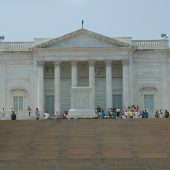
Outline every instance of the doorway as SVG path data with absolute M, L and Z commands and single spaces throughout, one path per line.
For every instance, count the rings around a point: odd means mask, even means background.
M 45 112 L 47 112 L 51 115 L 50 116 L 54 114 L 54 95 L 46 95 L 45 98 Z

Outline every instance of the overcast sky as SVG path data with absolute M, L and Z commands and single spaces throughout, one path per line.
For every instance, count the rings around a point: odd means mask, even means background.
M 112 37 L 133 37 L 133 39 L 160 39 L 160 33 L 166 33 L 170 35 L 170 0 L 0 0 L 0 17 L 1 21 L 0 26 L 0 35 L 4 35 L 6 37 L 6 41 L 30 41 L 34 38 L 40 37 L 45 38 L 54 38 L 77 30 L 81 28 L 81 21 L 83 18 L 85 22 L 84 24 L 84 28 L 100 34 Z

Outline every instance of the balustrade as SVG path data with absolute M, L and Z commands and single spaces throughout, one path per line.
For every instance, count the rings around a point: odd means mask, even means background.
M 132 40 L 132 44 L 133 46 L 138 48 L 141 49 L 162 49 L 169 48 L 169 40 L 167 39 L 164 39 L 160 40 Z M 15 50 L 27 50 L 32 47 L 33 47 L 34 43 L 35 42 L 0 42 L 0 50 L 8 50 L 6 51 Z
M 143 49 L 159 49 L 164 48 L 162 49 L 166 48 L 169 48 L 169 40 L 132 40 L 132 45 L 135 47 Z
M 0 42 L 0 50 L 4 50 L 8 51 L 13 50 L 26 50 L 32 47 L 33 46 L 33 42 Z

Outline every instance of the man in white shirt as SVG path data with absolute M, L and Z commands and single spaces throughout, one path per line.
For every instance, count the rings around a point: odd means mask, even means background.
M 45 120 L 46 119 L 50 119 L 50 116 L 48 112 L 47 111 L 44 115 Z
M 2 113 L 2 117 L 5 118 L 5 112 L 4 108 L 2 108 L 2 112 L 0 113 Z

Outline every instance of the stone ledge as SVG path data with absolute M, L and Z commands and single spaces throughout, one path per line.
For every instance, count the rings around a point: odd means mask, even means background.
M 70 109 L 68 115 L 69 118 L 92 118 L 97 117 L 97 116 L 94 110 L 90 110 L 86 109 L 88 110 L 82 109 L 84 110 L 80 109 L 75 109 L 77 110 L 73 109 Z

